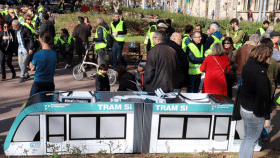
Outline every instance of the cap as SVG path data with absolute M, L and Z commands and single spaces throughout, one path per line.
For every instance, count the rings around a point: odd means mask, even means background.
M 280 33 L 275 31 L 274 31 L 270 33 L 270 38 L 274 37 L 275 36 L 280 36 Z
M 157 26 L 157 27 L 164 28 L 168 28 L 168 26 L 167 25 L 163 23 L 159 23 Z

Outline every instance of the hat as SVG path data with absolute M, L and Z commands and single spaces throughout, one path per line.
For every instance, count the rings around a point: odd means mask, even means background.
M 270 33 L 270 38 L 274 37 L 275 36 L 280 36 L 280 33 L 275 31 L 274 31 Z
M 164 28 L 168 28 L 168 26 L 167 25 L 163 23 L 159 23 L 157 26 L 157 27 Z

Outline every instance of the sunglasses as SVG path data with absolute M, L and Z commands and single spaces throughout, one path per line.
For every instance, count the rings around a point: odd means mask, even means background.
M 230 42 L 226 42 L 223 44 L 232 44 Z

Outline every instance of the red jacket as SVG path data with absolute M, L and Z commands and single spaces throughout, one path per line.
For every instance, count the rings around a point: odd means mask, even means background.
M 227 96 L 227 85 L 226 78 L 224 72 L 228 73 L 230 69 L 230 61 L 227 55 L 217 56 L 210 55 L 206 57 L 206 58 L 203 62 L 200 68 L 201 71 L 206 73 L 203 86 L 204 86 L 204 93 L 222 94 L 223 95 Z M 214 59 L 215 57 L 216 59 L 216 60 Z

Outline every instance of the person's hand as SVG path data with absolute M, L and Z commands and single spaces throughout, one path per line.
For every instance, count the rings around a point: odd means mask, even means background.
M 271 121 L 269 120 L 265 120 L 265 123 L 264 128 L 270 127 Z
M 230 34 L 230 33 L 227 29 L 226 31 L 226 34 L 229 38 Z
M 116 31 L 113 36 L 117 36 L 118 34 L 118 32 Z
M 32 49 L 31 51 L 30 49 L 28 53 L 30 54 L 28 55 L 30 55 L 34 54 L 33 53 Z

